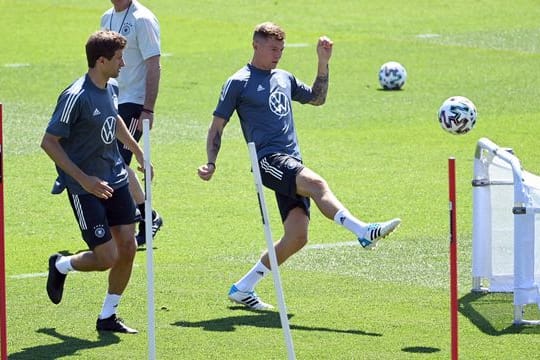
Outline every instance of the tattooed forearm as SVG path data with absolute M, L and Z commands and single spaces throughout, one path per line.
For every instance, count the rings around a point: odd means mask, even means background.
M 327 73 L 326 75 L 321 75 L 317 76 L 313 84 L 312 88 L 312 92 L 314 96 L 312 100 L 309 103 L 316 106 L 321 105 L 325 103 L 328 90 L 329 77 Z
M 208 160 L 211 162 L 215 162 L 221 146 L 221 132 L 217 131 L 216 131 L 214 135 L 210 140 L 208 144 Z

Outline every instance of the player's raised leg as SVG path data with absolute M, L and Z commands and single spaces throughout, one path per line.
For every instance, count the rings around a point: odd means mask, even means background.
M 401 221 L 398 217 L 385 222 L 367 223 L 360 220 L 353 216 L 337 198 L 331 190 L 327 182 L 319 175 L 305 166 L 296 178 L 297 189 L 297 193 L 301 195 L 311 197 L 323 215 L 341 225 L 355 234 L 359 242 L 364 248 L 371 249 L 377 245 L 377 242 L 390 234 L 400 225 Z

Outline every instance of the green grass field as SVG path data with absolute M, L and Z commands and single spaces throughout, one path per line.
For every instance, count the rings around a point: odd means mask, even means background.
M 295 117 L 305 162 L 327 179 L 338 198 L 361 219 L 373 221 L 400 216 L 404 222 L 398 231 L 374 251 L 364 251 L 346 231 L 313 210 L 309 245 L 280 268 L 297 359 L 446 359 L 450 357 L 447 158 L 457 158 L 460 301 L 459 334 L 460 357 L 464 359 L 533 359 L 540 346 L 540 328 L 512 326 L 513 310 L 511 294 L 471 295 L 472 160 L 477 139 L 487 137 L 499 145 L 512 147 L 526 169 L 540 174 L 537 148 L 540 129 L 536 72 L 540 58 L 540 6 L 533 0 L 499 1 L 318 1 L 209 1 L 145 0 L 161 21 L 163 51 L 161 88 L 152 135 L 152 153 L 156 174 L 153 190 L 154 204 L 166 221 L 154 244 L 157 354 L 159 359 L 284 359 L 287 355 L 278 312 L 253 312 L 231 305 L 226 296 L 229 286 L 250 268 L 266 246 L 247 152 L 236 116 L 226 130 L 215 177 L 209 184 L 198 179 L 195 168 L 206 161 L 206 133 L 223 81 L 250 59 L 252 26 L 267 19 L 281 24 L 287 32 L 287 47 L 280 65 L 310 85 L 316 73 L 315 40 L 324 33 L 335 41 L 327 103 L 319 108 L 295 104 Z M 61 305 L 50 304 L 45 291 L 47 258 L 57 250 L 72 253 L 85 249 L 65 195 L 57 197 L 48 194 L 55 176 L 54 166 L 38 146 L 60 91 L 87 70 L 83 47 L 89 34 L 98 28 L 100 15 L 110 6 L 110 1 L 0 0 L 0 100 L 4 105 L 4 167 L 9 359 L 55 359 L 73 357 L 84 359 L 144 359 L 147 355 L 146 306 L 146 252 L 139 250 L 130 284 L 120 306 L 119 314 L 141 332 L 137 336 L 113 335 L 99 337 L 94 327 L 106 290 L 106 273 L 74 273 L 69 276 Z M 465 136 L 453 136 L 441 131 L 435 114 L 444 100 L 453 95 L 464 95 L 476 104 L 479 116 L 476 128 Z M 392 60 L 402 62 L 409 76 L 403 91 L 381 92 L 376 78 L 381 63 Z M 274 238 L 281 234 L 278 212 L 271 193 L 267 194 Z M 263 300 L 276 304 L 272 279 L 265 279 L 257 289 Z M 537 307 L 526 308 L 528 318 L 540 318 Z

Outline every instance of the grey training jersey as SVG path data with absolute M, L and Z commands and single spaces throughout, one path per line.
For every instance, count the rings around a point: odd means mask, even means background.
M 301 160 L 301 156 L 294 124 L 292 110 L 292 100 L 307 104 L 313 97 L 311 88 L 295 78 L 291 73 L 279 69 L 269 70 L 262 70 L 248 64 L 227 80 L 222 89 L 221 95 L 216 108 L 213 114 L 228 121 L 235 110 L 239 117 L 244 137 L 247 142 L 255 142 L 258 158 L 273 153 L 281 153 L 291 155 Z
M 84 172 L 108 182 L 109 186 L 116 189 L 128 183 L 127 172 L 122 158 L 119 153 L 116 137 L 117 105 L 118 87 L 110 80 L 105 89 L 97 88 L 86 74 L 77 80 L 61 93 L 58 99 L 56 107 L 46 130 L 47 133 L 61 137 L 60 144 L 71 160 Z M 88 194 L 78 182 L 57 167 L 59 187 L 66 186 L 72 194 Z

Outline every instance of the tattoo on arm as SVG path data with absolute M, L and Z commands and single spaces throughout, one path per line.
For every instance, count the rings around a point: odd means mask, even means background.
M 329 76 L 327 75 L 318 75 L 315 80 L 312 87 L 312 91 L 314 96 L 312 100 L 309 103 L 313 105 L 321 105 L 325 103 L 328 90 Z
M 209 158 L 215 160 L 220 149 L 221 145 L 221 132 L 217 131 L 214 136 L 211 140 L 211 144 L 210 142 L 208 152 L 209 154 Z

